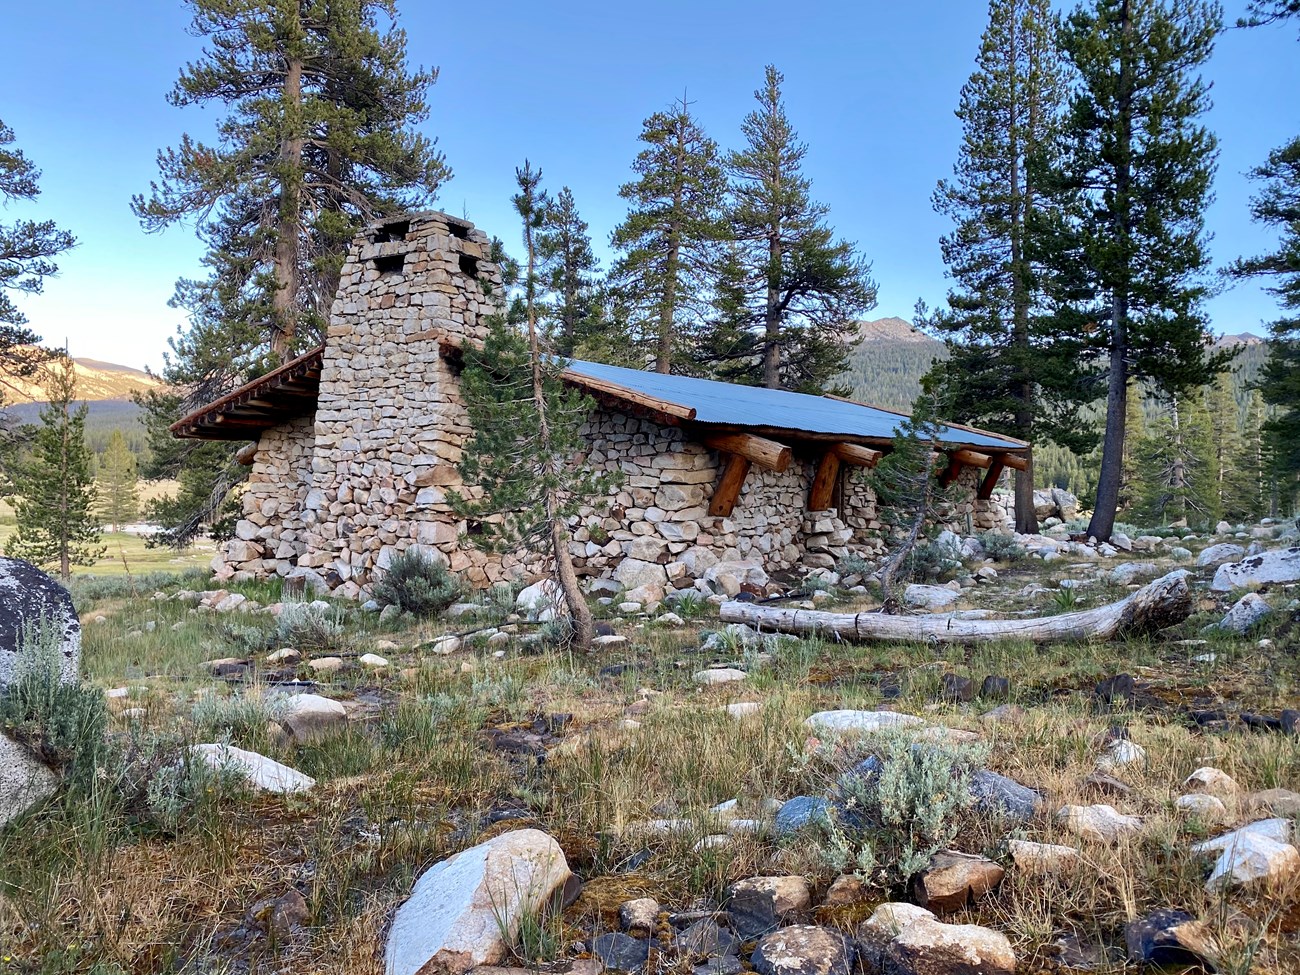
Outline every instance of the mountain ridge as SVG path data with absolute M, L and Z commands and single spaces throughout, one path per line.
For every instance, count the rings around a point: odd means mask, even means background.
M 72 361 L 77 384 L 76 397 L 77 402 L 129 401 L 134 393 L 161 387 L 162 383 L 141 369 L 90 358 L 73 357 Z M 12 405 L 43 402 L 47 399 L 45 386 L 38 375 L 22 379 L 7 379 L 5 386 L 5 399 Z

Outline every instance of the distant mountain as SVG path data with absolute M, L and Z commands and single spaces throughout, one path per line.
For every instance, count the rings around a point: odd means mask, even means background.
M 1221 335 L 1214 343 L 1214 348 L 1231 348 L 1241 346 L 1253 346 L 1266 344 L 1267 339 L 1250 332 L 1241 332 L 1243 333 Z
M 859 333 L 864 343 L 881 341 L 926 344 L 941 344 L 915 328 L 912 324 L 901 318 L 895 317 L 887 317 L 875 320 L 858 322 Z
M 77 399 L 89 401 L 128 401 L 136 391 L 145 391 L 160 386 L 159 381 L 141 370 L 126 366 L 87 358 L 73 358 L 73 362 L 77 383 Z M 38 375 L 25 380 L 11 380 L 6 384 L 5 399 L 12 404 L 43 402 L 47 397 Z
M 889 409 L 909 411 L 920 390 L 920 379 L 929 369 L 933 360 L 946 358 L 947 352 L 943 343 L 926 335 L 901 318 L 890 317 L 857 323 L 862 342 L 850 354 L 846 370 L 837 378 L 837 382 L 850 388 L 855 400 Z

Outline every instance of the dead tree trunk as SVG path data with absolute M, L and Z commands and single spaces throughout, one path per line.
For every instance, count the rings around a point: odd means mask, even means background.
M 804 635 L 829 635 L 855 642 L 889 641 L 956 644 L 983 643 L 1017 639 L 1038 644 L 1077 641 L 1102 641 L 1151 632 L 1178 624 L 1191 614 L 1193 606 L 1185 571 L 1179 570 L 1156 580 L 1120 602 L 1085 611 L 1040 618 L 999 620 L 965 620 L 942 614 L 910 616 L 896 616 L 873 612 L 846 614 L 799 610 L 740 602 L 724 602 L 719 613 L 723 622 L 748 624 L 765 631 Z

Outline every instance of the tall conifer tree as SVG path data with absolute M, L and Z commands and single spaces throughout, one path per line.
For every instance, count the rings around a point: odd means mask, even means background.
M 58 228 L 53 221 L 24 219 L 9 223 L 0 223 L 0 405 L 4 402 L 4 379 L 32 376 L 46 357 L 32 348 L 40 339 L 27 325 L 28 319 L 13 301 L 12 294 L 40 294 L 46 281 L 59 270 L 53 258 L 75 245 L 75 240 L 71 234 Z M 0 206 L 17 201 L 32 201 L 38 197 L 40 172 L 21 150 L 13 147 L 14 131 L 0 121 Z
M 19 467 L 13 483 L 20 497 L 16 505 L 17 530 L 6 544 L 6 554 L 44 566 L 57 566 L 62 580 L 69 580 L 72 565 L 91 565 L 103 555 L 100 523 L 95 513 L 97 498 L 93 474 L 94 458 L 85 441 L 85 422 L 90 408 L 84 403 L 75 408 L 76 378 L 72 362 L 64 356 L 49 366 L 46 393 L 48 400 L 40 414 L 41 424 L 36 433 L 30 458 Z
M 99 461 L 96 481 L 101 501 L 100 512 L 114 531 L 120 531 L 123 525 L 129 524 L 137 517 L 139 510 L 138 476 L 136 459 L 129 449 L 124 435 L 120 429 L 115 429 L 110 436 L 108 443 Z
M 427 205 L 451 173 L 434 142 L 414 129 L 428 117 L 425 97 L 438 72 L 407 69 L 405 33 L 395 25 L 396 0 L 185 0 L 193 13 L 192 32 L 207 43 L 200 60 L 185 66 L 167 100 L 176 107 L 213 105 L 224 108 L 212 146 L 183 135 L 178 146 L 158 153 L 160 180 L 132 204 L 143 226 L 150 232 L 192 219 L 205 246 L 205 278 L 179 281 L 173 303 L 188 314 L 188 323 L 173 340 L 162 376 L 170 392 L 153 394 L 144 400 L 156 452 L 148 476 L 181 478 L 183 492 L 154 509 L 168 524 L 167 541 L 183 543 L 221 508 L 229 487 L 247 472 L 231 462 L 232 448 L 196 443 L 165 447 L 166 427 L 187 410 L 211 400 L 321 340 L 350 238 L 363 221 L 391 212 Z
M 1216 139 L 1199 121 L 1209 106 L 1208 86 L 1197 73 L 1209 58 L 1222 18 L 1218 5 L 1200 0 L 1089 0 L 1066 18 L 1058 41 L 1078 80 L 1064 124 L 1063 146 L 1049 179 L 1071 216 L 1057 222 L 1049 250 L 1057 328 L 1088 338 L 1080 366 L 1101 365 L 1107 380 L 1105 431 L 1096 502 L 1088 533 L 1103 541 L 1111 536 L 1120 500 L 1129 379 L 1149 383 L 1155 394 L 1166 397 L 1207 384 L 1233 353 L 1210 354 L 1203 301 L 1207 295 L 1209 259 L 1204 224 L 1216 159 Z
M 598 260 L 592 250 L 587 223 L 580 218 L 571 189 L 566 186 L 559 193 L 547 211 L 545 220 L 537 235 L 537 247 L 540 260 L 546 267 L 544 284 L 552 299 L 549 315 L 553 343 L 557 352 L 571 356 L 599 327 L 602 315 Z
M 948 296 L 948 308 L 937 312 L 926 324 L 946 335 L 950 358 L 934 366 L 939 377 L 944 413 L 1036 444 L 1051 440 L 1078 450 L 1090 447 L 1090 433 L 1078 410 L 1086 395 L 1073 367 L 1078 344 L 1055 328 L 1055 321 L 1043 314 L 1043 298 L 1036 280 L 1034 234 L 1040 221 L 1039 211 L 1053 204 L 1040 190 L 1037 179 L 1055 144 L 1067 87 L 1054 41 L 1055 23 L 1048 0 L 989 0 L 989 22 L 981 42 L 976 68 L 963 88 L 957 113 L 963 124 L 963 142 L 952 180 L 941 181 L 933 198 L 936 210 L 952 219 L 956 228 L 941 240 L 943 256 L 955 283 Z M 1033 466 L 1015 475 L 1016 530 L 1036 532 Z
M 1139 453 L 1140 485 L 1135 510 L 1144 523 L 1215 524 L 1220 514 L 1217 495 L 1217 471 L 1215 466 L 1209 417 L 1198 389 L 1184 398 L 1175 395 L 1162 406 L 1162 413 L 1141 441 Z
M 810 181 L 802 174 L 806 151 L 787 115 L 782 94 L 783 74 L 768 64 L 763 85 L 754 93 L 758 106 L 741 123 L 746 145 L 726 158 L 732 201 L 729 216 L 735 246 L 724 266 L 724 282 L 719 289 L 723 326 L 740 341 L 725 354 L 733 363 L 718 370 L 723 376 L 768 387 L 823 393 L 830 381 L 844 371 L 849 350 L 857 342 L 857 319 L 876 305 L 876 287 L 870 276 L 870 266 L 847 240 L 837 240 L 827 221 L 828 207 L 812 200 Z
M 644 121 L 640 141 L 646 144 L 632 164 L 636 179 L 623 185 L 618 194 L 632 206 L 626 218 L 612 233 L 612 244 L 622 254 L 610 275 L 633 317 L 634 330 L 648 339 L 656 372 L 696 372 L 694 346 L 708 313 L 714 246 L 724 233 L 721 217 L 726 187 L 717 144 L 703 132 L 684 97 L 667 111 L 655 113 Z

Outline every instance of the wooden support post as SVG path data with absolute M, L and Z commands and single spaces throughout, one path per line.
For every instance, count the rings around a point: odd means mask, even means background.
M 948 456 L 948 463 L 946 468 L 939 473 L 939 481 L 942 487 L 946 487 L 956 481 L 960 474 L 963 463 L 959 456 L 960 451 L 956 451 Z
M 1004 460 L 1006 455 L 994 455 L 991 463 L 985 475 L 982 479 L 976 495 L 977 500 L 986 500 L 990 499 L 993 491 L 1005 468 Z
M 260 442 L 254 442 L 245 445 L 238 450 L 235 455 L 235 460 L 242 465 L 247 466 L 251 466 L 254 462 L 255 456 Z
M 809 492 L 808 509 L 812 511 L 828 510 L 832 505 L 835 489 L 838 479 L 841 461 L 836 451 L 832 449 L 826 451 L 821 457 Z
M 960 449 L 953 452 L 950 456 L 961 464 L 986 469 L 993 463 L 990 455 L 969 449 Z
M 789 446 L 753 434 L 735 433 L 720 433 L 702 436 L 701 440 L 705 445 L 721 453 L 737 455 L 763 468 L 779 472 L 785 471 L 792 459 L 792 452 Z
M 999 454 L 1002 459 L 1005 466 L 1021 472 L 1028 470 L 1029 466 L 1029 461 L 1028 457 L 1011 454 Z
M 711 516 L 726 517 L 730 516 L 737 502 L 745 480 L 751 466 L 750 460 L 738 454 L 725 454 L 726 462 L 722 475 L 715 488 L 708 510 Z

